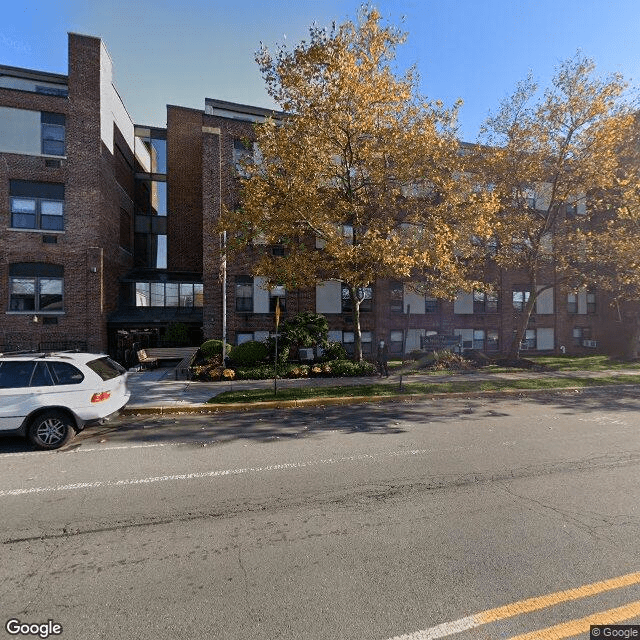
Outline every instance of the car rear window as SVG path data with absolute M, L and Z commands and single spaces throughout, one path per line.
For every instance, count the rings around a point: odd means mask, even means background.
M 30 383 L 31 378 L 34 368 L 34 361 L 4 361 L 0 363 L 0 388 L 15 388 L 28 387 Z
M 64 385 L 79 384 L 84 380 L 84 376 L 82 372 L 71 364 L 64 362 L 49 361 L 49 366 L 52 371 L 55 383 L 59 385 Z
M 112 379 L 121 375 L 126 371 L 122 366 L 107 357 L 103 357 L 87 362 L 87 366 L 103 379 L 104 381 Z

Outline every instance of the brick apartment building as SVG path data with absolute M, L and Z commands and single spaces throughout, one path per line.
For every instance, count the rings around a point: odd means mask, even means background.
M 222 278 L 219 235 L 215 227 L 222 203 L 232 206 L 239 202 L 239 160 L 252 152 L 253 125 L 273 113 L 265 109 L 206 98 L 204 111 L 168 105 L 166 129 L 134 125 L 113 85 L 111 59 L 100 38 L 69 34 L 69 74 L 63 75 L 0 66 L 0 316 L 0 350 L 35 348 L 81 348 L 108 351 L 123 362 L 132 345 L 149 346 L 160 343 L 167 328 L 176 323 L 187 326 L 194 344 L 205 338 L 226 336 L 230 343 L 266 338 L 274 329 L 273 312 L 277 295 L 287 317 L 308 309 L 327 315 L 331 338 L 352 349 L 354 340 L 350 309 L 339 282 L 326 282 L 313 290 L 267 291 L 250 271 L 254 253 L 281 249 L 258 245 L 247 251 L 245 258 L 227 266 L 226 278 Z M 380 280 L 373 283 L 362 308 L 363 351 L 371 353 L 376 340 L 386 339 L 395 353 L 402 352 L 404 331 L 408 353 L 436 339 L 427 337 L 459 335 L 463 346 L 492 353 L 508 348 L 528 293 L 517 273 L 498 272 L 495 297 L 481 292 L 461 293 L 455 301 L 436 300 L 413 292 L 410 284 Z M 572 294 L 555 282 L 556 276 L 551 270 L 545 283 L 555 285 L 539 296 L 523 348 L 538 353 L 616 351 L 619 328 L 614 311 L 600 292 L 591 289 Z

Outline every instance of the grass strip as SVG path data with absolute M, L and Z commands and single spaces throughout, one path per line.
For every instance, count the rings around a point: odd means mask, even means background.
M 626 362 L 614 359 L 606 355 L 594 355 L 592 356 L 536 356 L 529 358 L 537 364 L 544 366 L 550 370 L 567 371 L 577 370 L 586 371 L 617 370 L 624 369 L 640 369 L 640 363 L 636 362 Z
M 577 371 L 640 370 L 640 362 L 631 362 L 614 359 L 606 355 L 595 355 L 591 356 L 533 356 L 525 358 L 549 371 Z M 432 370 L 428 368 L 418 368 L 415 362 L 407 361 L 402 372 L 405 375 L 441 375 L 445 373 L 460 374 L 465 372 L 470 373 L 478 371 L 490 373 L 510 373 L 522 371 L 522 368 L 502 366 L 491 364 L 477 369 L 461 370 L 440 369 Z M 392 361 L 389 366 L 393 373 L 400 374 L 402 367 L 401 361 Z
M 597 386 L 629 384 L 640 384 L 640 375 L 621 375 L 595 378 L 565 377 L 516 380 L 474 381 L 464 381 L 433 383 L 404 383 L 400 392 L 399 386 L 394 384 L 375 384 L 355 386 L 341 386 L 280 389 L 276 397 L 271 389 L 261 389 L 238 391 L 228 391 L 211 398 L 208 402 L 212 404 L 255 403 L 277 400 L 297 400 L 313 398 L 358 397 L 409 395 L 424 396 L 437 393 L 457 393 L 485 391 L 498 391 L 504 389 L 534 390 L 539 389 L 560 389 L 570 387 L 583 388 Z

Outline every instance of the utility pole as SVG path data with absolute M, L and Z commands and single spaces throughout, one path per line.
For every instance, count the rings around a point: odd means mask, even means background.
M 280 298 L 279 296 L 276 297 L 275 318 L 275 326 L 276 330 L 275 337 L 275 350 L 274 373 L 274 395 L 277 395 L 277 387 L 278 365 L 278 336 L 280 317 L 280 306 L 279 302 Z
M 406 312 L 407 316 L 406 326 L 403 332 L 402 358 L 402 363 L 400 372 L 399 391 L 402 392 L 403 374 L 405 362 L 406 345 L 408 332 L 409 328 L 410 312 L 410 304 L 407 304 L 407 308 Z

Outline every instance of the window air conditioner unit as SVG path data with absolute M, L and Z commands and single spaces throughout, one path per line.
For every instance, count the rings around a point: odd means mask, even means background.
M 302 361 L 312 361 L 314 358 L 314 353 L 313 348 L 303 348 L 299 349 L 299 359 Z
M 592 348 L 596 348 L 598 344 L 596 340 L 585 340 L 587 339 L 583 340 L 583 346 L 586 347 Z

